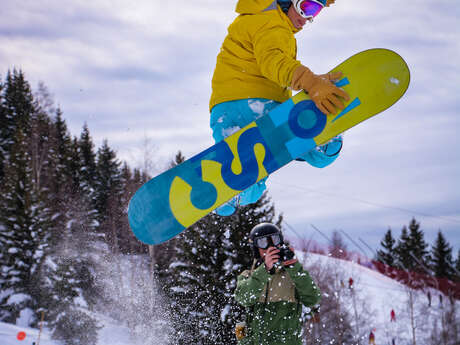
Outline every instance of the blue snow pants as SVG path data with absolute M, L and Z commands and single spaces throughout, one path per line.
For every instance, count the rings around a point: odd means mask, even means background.
M 216 143 L 229 136 L 267 113 L 281 103 L 271 100 L 259 98 L 247 99 L 224 102 L 216 105 L 212 108 L 210 120 L 210 126 L 212 130 L 214 139 Z M 316 148 L 298 158 L 298 160 L 305 161 L 315 167 L 322 168 L 327 166 L 333 162 L 338 157 L 342 144 L 342 140 L 341 136 L 337 136 L 327 144 Z M 246 205 L 257 202 L 262 195 L 266 188 L 265 182 L 267 178 L 265 178 L 239 194 L 239 204 Z M 235 204 L 234 200 L 229 203 Z

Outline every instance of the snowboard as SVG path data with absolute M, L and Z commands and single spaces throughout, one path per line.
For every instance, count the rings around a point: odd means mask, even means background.
M 182 163 L 160 174 L 143 185 L 134 195 L 129 203 L 128 216 L 131 229 L 139 240 L 147 244 L 154 245 L 167 241 L 180 233 L 241 192 L 317 146 L 324 144 L 337 135 L 388 108 L 401 98 L 407 89 L 410 81 L 410 74 L 407 64 L 397 53 L 386 49 L 369 49 L 352 56 L 330 71 L 341 71 L 344 75 L 336 84 L 351 96 L 345 108 L 337 114 L 325 116 L 303 90 L 268 113 L 228 137 Z

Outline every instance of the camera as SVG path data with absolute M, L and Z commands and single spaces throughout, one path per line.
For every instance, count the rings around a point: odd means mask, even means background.
M 280 261 L 281 263 L 292 259 L 294 258 L 295 254 L 285 243 L 283 243 L 276 249 L 279 249 L 280 253 L 279 251 Z

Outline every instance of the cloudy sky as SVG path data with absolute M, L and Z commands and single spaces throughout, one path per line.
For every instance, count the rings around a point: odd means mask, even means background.
M 283 213 L 288 224 L 301 236 L 323 242 L 322 236 L 312 228 L 311 223 L 329 236 L 333 230 L 343 230 L 355 239 L 362 239 L 375 249 L 389 226 L 397 238 L 401 228 L 414 217 L 419 221 L 431 244 L 440 228 L 456 250 L 460 248 L 460 138 L 460 104 L 458 93 L 460 74 L 460 4 L 454 0 L 338 0 L 335 4 L 297 35 L 299 59 L 317 73 L 324 73 L 348 57 L 362 50 L 377 47 L 390 48 L 403 56 L 411 70 L 411 85 L 404 98 L 390 109 L 347 132 L 341 157 L 329 168 L 318 169 L 296 162 L 276 172 L 268 182 L 270 194 L 278 211 Z M 153 0 L 122 1 L 118 0 L 22 0 L 2 0 L 0 28 L 0 76 L 13 67 L 22 69 L 34 88 L 43 81 L 62 109 L 72 134 L 79 135 L 84 122 L 88 124 L 97 146 L 106 138 L 121 158 L 135 167 L 144 164 L 144 152 L 150 152 L 154 165 L 152 173 L 159 173 L 179 149 L 188 157 L 212 145 L 208 106 L 211 79 L 216 57 L 229 25 L 235 16 L 236 0 L 195 0 L 182 2 Z

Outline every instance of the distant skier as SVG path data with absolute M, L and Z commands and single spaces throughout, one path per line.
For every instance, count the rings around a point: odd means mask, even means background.
M 350 276 L 349 281 L 349 289 L 353 289 L 353 285 L 354 281 Z
M 237 302 L 248 308 L 247 328 L 244 336 L 238 344 L 251 345 L 276 345 L 280 344 L 295 345 L 301 345 L 302 325 L 299 321 L 302 311 L 302 304 L 310 308 L 316 306 L 320 299 L 320 292 L 307 271 L 306 272 L 294 256 L 294 252 L 284 244 L 282 233 L 277 226 L 267 223 L 263 223 L 254 227 L 250 234 L 250 241 L 253 247 L 254 261 L 251 270 L 245 271 L 238 276 L 237 287 L 235 293 L 235 298 Z
M 344 107 L 342 99 L 350 98 L 345 91 L 336 87 L 332 82 L 340 78 L 341 73 L 317 75 L 296 59 L 297 43 L 294 34 L 300 31 L 307 21 L 311 21 L 323 8 L 331 5 L 336 0 L 239 0 L 235 9 L 239 15 L 228 28 L 228 34 L 222 45 L 217 61 L 212 81 L 212 93 L 210 101 L 211 116 L 210 121 L 214 140 L 218 142 L 262 116 L 292 96 L 292 90 L 306 90 L 319 109 L 326 114 L 335 113 Z M 342 147 L 342 137 L 339 135 L 327 143 L 297 158 L 319 168 L 327 166 L 337 158 Z M 220 215 L 227 216 L 234 213 L 238 205 L 246 205 L 256 202 L 262 195 L 266 187 L 264 178 L 215 211 Z
M 390 318 L 391 322 L 395 322 L 396 320 L 396 315 L 394 309 L 392 309 L 390 314 Z
M 375 345 L 375 334 L 374 336 L 375 329 L 371 330 L 371 331 L 369 335 L 369 345 Z

